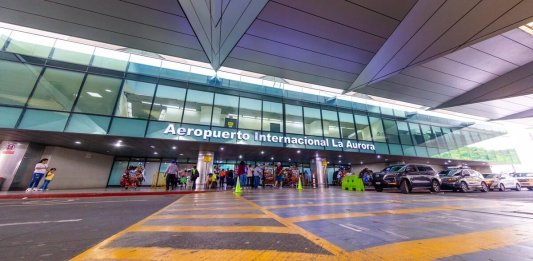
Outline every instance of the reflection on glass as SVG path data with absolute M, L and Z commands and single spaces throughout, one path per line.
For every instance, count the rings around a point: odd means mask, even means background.
M 155 84 L 149 83 L 130 80 L 125 80 L 119 99 L 115 113 L 115 116 L 134 118 L 147 119 L 150 114 L 150 109 L 155 89 Z
M 283 132 L 283 108 L 281 103 L 267 102 L 269 101 L 263 101 L 263 131 L 278 132 Z
M 437 147 L 437 144 L 435 140 L 435 136 L 431 129 L 431 127 L 427 125 L 419 125 L 421 126 L 421 130 L 425 141 L 426 141 L 426 146 L 431 147 Z
M 162 121 L 181 122 L 182 118 L 183 111 L 186 92 L 186 89 L 171 86 L 159 85 L 157 88 L 157 90 L 152 108 L 151 115 L 150 119 Z
M 341 137 L 344 139 L 355 139 L 357 138 L 354 126 L 353 115 L 348 113 L 339 112 L 339 117 L 341 132 Z
M 240 123 L 241 122 L 237 122 L 238 116 L 238 111 L 239 97 L 235 96 L 226 95 L 220 94 L 216 94 L 215 99 L 213 111 L 213 120 L 212 125 L 222 127 L 237 128 Z
M 14 31 L 11 33 L 9 45 L 7 46 L 6 51 L 20 54 L 38 57 L 44 58 L 48 58 L 48 57 L 56 39 L 30 34 L 21 32 Z
M 371 141 L 372 141 L 372 136 L 370 130 L 370 126 L 368 122 L 368 118 L 367 116 L 359 115 L 354 115 L 354 120 L 355 120 L 357 136 L 358 140 Z
M 88 65 L 90 61 L 95 48 L 96 47 L 66 41 L 62 40 L 57 40 L 54 47 L 54 51 L 52 55 L 52 59 L 62 61 L 86 65 Z
M 406 122 L 399 122 L 401 121 L 397 122 L 400 139 L 401 143 L 406 145 L 410 145 L 414 144 L 412 142 L 411 136 L 408 125 Z
M 30 106 L 28 107 L 62 111 L 70 111 L 80 88 L 84 75 L 85 74 L 70 71 L 48 68 L 47 68 L 40 80 L 28 104 Z
M 23 106 L 26 102 L 41 71 L 42 67 L 11 62 L 0 60 L 0 103 L 2 104 Z
M 11 32 L 10 30 L 0 28 L 0 50 L 2 50 L 6 41 L 8 38 Z
M 304 117 L 305 135 L 321 136 L 323 135 L 320 109 L 311 108 L 307 107 L 304 107 Z
M 326 137 L 340 138 L 338 123 L 338 118 L 337 113 L 336 111 L 322 110 L 322 123 L 324 135 Z
M 94 52 L 93 60 L 91 65 L 95 67 L 103 68 L 120 71 L 125 71 L 127 66 L 130 54 L 122 52 L 116 51 L 100 48 L 96 48 Z
M 107 115 L 111 115 L 120 89 L 121 79 L 100 76 L 92 75 L 88 75 L 85 81 L 74 111 L 78 112 L 100 114 Z
M 398 129 L 395 121 L 391 120 L 385 120 L 384 118 L 383 122 L 385 131 L 387 138 L 387 142 L 392 143 L 399 143 Z
M 210 125 L 211 121 L 213 98 L 213 92 L 208 92 L 198 91 L 189 89 L 187 93 L 187 97 L 184 112 L 183 121 L 184 123 L 199 124 Z
M 409 126 L 413 141 L 414 144 L 416 145 L 420 145 L 424 143 L 424 138 L 420 129 L 419 124 L 413 123 L 409 123 Z
M 160 67 L 161 65 L 161 60 L 137 55 L 131 55 L 130 58 L 130 62 L 128 68 L 128 72 L 141 74 L 153 76 L 159 76 Z
M 386 142 L 386 140 L 385 133 L 383 128 L 382 121 L 380 118 L 373 117 L 369 117 L 373 138 L 374 141 L 379 142 Z
M 261 100 L 250 99 L 241 97 L 240 99 L 239 116 L 239 128 L 246 129 L 257 130 L 261 130 L 261 110 L 262 104 Z
M 298 134 L 302 134 L 304 133 L 303 129 L 302 108 L 301 106 L 297 106 L 285 104 L 285 116 L 286 132 L 289 133 Z
M 106 134 L 109 124 L 111 118 L 102 116 L 90 115 L 76 114 L 72 114 L 67 127 L 65 130 L 67 132 L 83 133 L 96 134 Z

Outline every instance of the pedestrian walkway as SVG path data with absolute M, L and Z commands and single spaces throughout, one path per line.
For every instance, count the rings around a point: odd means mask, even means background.
M 187 195 L 143 220 L 96 245 L 78 256 L 73 260 L 430 260 L 477 253 L 490 250 L 510 260 L 516 259 L 506 249 L 513 247 L 521 250 L 512 254 L 527 258 L 533 255 L 530 247 L 533 243 L 533 219 L 517 215 L 501 215 L 500 211 L 531 209 L 532 205 L 518 205 L 500 201 L 451 197 L 440 195 L 422 194 L 406 195 L 394 193 L 380 193 L 370 192 L 360 193 L 343 191 L 335 189 L 299 191 L 293 190 L 278 190 L 248 191 L 239 196 L 229 192 L 210 193 Z
M 201 193 L 208 192 L 205 190 L 199 190 L 195 191 L 189 190 L 184 190 L 166 191 L 162 189 L 142 188 L 126 190 L 122 188 L 107 188 L 105 189 L 88 189 L 66 190 L 35 191 L 30 192 L 20 191 L 8 191 L 0 192 L 0 199 L 26 199 L 30 198 L 34 199 L 43 198 L 70 198 L 75 197 L 79 198 L 86 197 L 100 197 L 123 196 L 141 196 L 158 195 L 181 194 Z

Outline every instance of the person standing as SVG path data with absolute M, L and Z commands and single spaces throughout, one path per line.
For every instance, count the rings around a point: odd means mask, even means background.
M 50 171 L 48 171 L 44 178 L 45 178 L 44 182 L 39 191 L 46 191 L 48 190 L 48 186 L 50 182 L 54 179 L 56 168 L 51 168 Z
M 246 165 L 244 161 L 241 161 L 238 167 L 237 171 L 237 175 L 240 180 L 240 184 L 243 188 L 246 184 L 246 176 L 247 172 L 246 169 Z
M 277 187 L 279 183 L 279 187 L 281 190 L 283 183 L 283 168 L 281 162 L 278 162 L 275 171 L 275 175 L 276 177 L 275 186 L 273 187 Z
M 191 178 L 192 186 L 192 190 L 195 190 L 196 188 L 196 180 L 198 179 L 199 175 L 199 173 L 197 169 L 196 170 L 196 166 L 193 166 L 192 170 L 191 168 Z
M 253 188 L 256 189 L 257 189 L 263 176 L 263 169 L 258 165 L 256 165 L 254 170 L 253 177 L 254 177 L 253 184 Z
M 168 165 L 166 172 L 165 170 L 166 180 L 166 191 L 170 190 L 169 189 L 170 186 L 173 191 L 175 189 L 177 176 L 178 172 L 178 168 L 177 163 L 174 159 L 169 166 Z
M 47 172 L 48 168 L 47 162 L 48 164 L 48 159 L 46 158 L 42 158 L 36 165 L 33 172 L 32 179 L 29 184 L 27 190 L 26 188 L 26 192 L 35 191 L 37 191 L 38 186 L 40 181 L 44 176 Z
M 247 176 L 246 174 L 247 180 L 247 184 L 251 189 L 253 186 L 253 181 L 254 183 L 253 175 L 254 169 L 252 165 L 250 164 L 249 163 L 247 170 Z
M 225 188 L 226 184 L 226 171 L 222 168 L 219 175 L 219 184 L 218 184 L 220 189 L 224 189 L 225 191 L 226 187 Z

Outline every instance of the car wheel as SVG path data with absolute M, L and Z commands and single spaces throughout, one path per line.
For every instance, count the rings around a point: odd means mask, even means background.
M 410 191 L 409 185 L 407 181 L 406 180 L 402 180 L 404 181 L 401 181 L 400 186 L 401 193 L 406 194 L 408 194 Z
M 505 191 L 506 189 L 504 184 L 500 184 L 499 191 Z
M 375 187 L 375 191 L 378 192 L 382 192 L 383 190 L 383 188 L 381 187 Z
M 466 193 L 464 192 L 468 192 L 468 184 L 467 186 L 466 182 L 462 181 L 464 182 L 461 182 L 460 188 L 461 192 Z
M 481 185 L 481 191 L 484 192 L 488 192 L 488 188 L 486 184 L 487 183 L 482 182 Z
M 521 187 L 520 184 L 517 183 L 515 188 L 517 192 L 518 191 L 521 191 Z
M 433 180 L 431 186 L 430 191 L 432 192 L 439 193 L 440 191 L 440 185 L 438 181 L 437 180 Z

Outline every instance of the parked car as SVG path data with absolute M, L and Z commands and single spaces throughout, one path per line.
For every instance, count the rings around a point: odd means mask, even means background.
M 508 174 L 495 174 L 486 173 L 482 174 L 485 179 L 485 180 L 488 185 L 490 190 L 494 190 L 498 189 L 500 191 L 505 191 L 507 188 L 516 190 L 517 191 L 521 191 L 521 186 L 517 179 L 513 177 Z
M 400 165 L 392 165 L 379 172 L 374 173 L 372 183 L 378 193 L 379 192 L 386 188 L 391 188 L 400 189 L 401 192 L 406 194 L 411 192 L 414 189 L 428 189 L 432 192 L 440 192 L 440 186 L 441 182 L 437 172 L 435 172 L 431 166 L 419 164 L 402 164 Z
M 488 192 L 489 188 L 488 184 L 486 183 L 482 174 L 474 170 L 467 168 L 450 168 L 445 170 L 444 170 L 439 173 L 442 182 L 441 189 L 456 191 L 466 192 L 470 191 L 477 190 L 484 192 Z
M 533 190 L 533 173 L 512 173 L 511 176 L 517 179 L 519 183 L 522 188 L 526 188 L 529 190 Z

